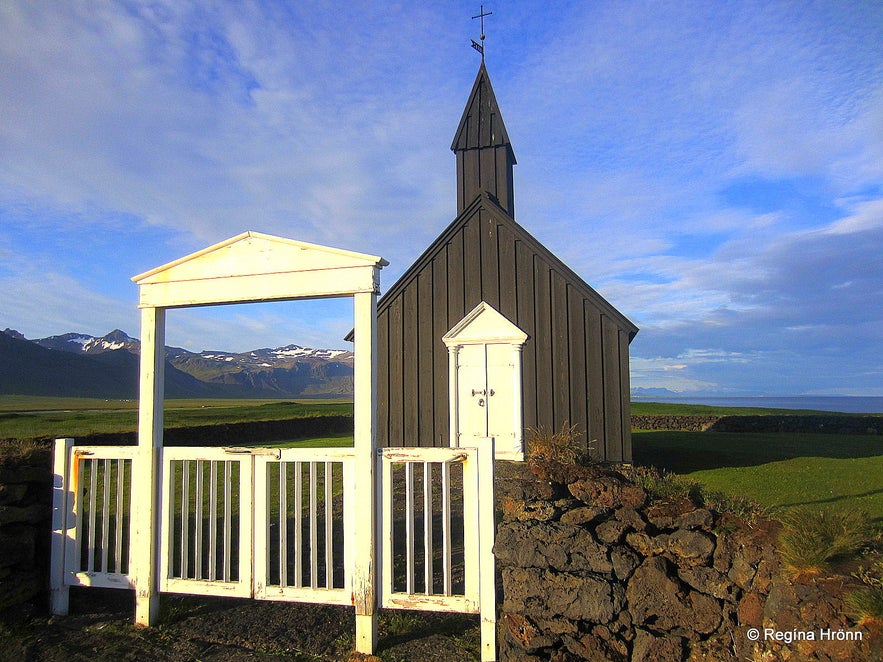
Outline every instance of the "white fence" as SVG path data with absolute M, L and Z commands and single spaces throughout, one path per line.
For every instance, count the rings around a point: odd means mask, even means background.
M 496 596 L 492 549 L 494 532 L 493 440 L 478 449 L 460 448 L 380 449 L 377 457 L 380 502 L 365 505 L 354 491 L 354 449 L 161 448 L 159 453 L 158 494 L 157 584 L 161 592 L 227 596 L 346 605 L 354 604 L 352 533 L 357 512 L 372 507 L 379 534 L 377 599 L 382 607 L 481 613 L 482 660 L 495 660 Z M 94 586 L 138 589 L 138 578 L 153 574 L 136 571 L 130 547 L 134 529 L 131 484 L 140 449 L 132 446 L 75 446 L 71 438 L 55 442 L 51 587 L 53 614 L 67 614 L 69 586 Z

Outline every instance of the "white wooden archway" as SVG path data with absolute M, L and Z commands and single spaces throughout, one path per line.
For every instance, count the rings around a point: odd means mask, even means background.
M 355 487 L 366 507 L 354 517 L 355 566 L 353 573 L 353 600 L 356 612 L 356 650 L 373 651 L 376 634 L 374 613 L 376 584 L 375 481 L 376 306 L 380 271 L 388 263 L 381 257 L 326 247 L 249 231 L 132 278 L 138 286 L 141 320 L 140 392 L 137 454 L 133 464 L 131 572 L 136 590 L 136 624 L 153 625 L 159 613 L 156 552 L 158 455 L 163 443 L 163 421 L 165 309 L 211 305 L 350 296 L 354 299 L 355 356 L 354 449 L 356 460 Z

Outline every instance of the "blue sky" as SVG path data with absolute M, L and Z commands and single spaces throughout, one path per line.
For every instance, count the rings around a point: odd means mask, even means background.
M 883 3 L 846 0 L 839 2 L 486 2 L 487 65 L 516 155 L 516 219 L 642 329 L 632 346 L 632 386 L 714 394 L 883 394 Z M 454 157 L 448 150 L 480 61 L 468 42 L 478 36 L 478 3 L 218 2 L 75 2 L 5 0 L 0 6 L 0 327 L 16 328 L 32 339 L 74 330 L 100 336 L 116 327 L 138 336 L 137 292 L 129 277 L 249 229 L 383 256 L 391 262 L 382 275 L 387 289 L 455 215 Z M 168 343 L 191 349 L 243 350 L 291 343 L 339 348 L 353 316 L 348 302 L 300 302 L 170 312 Z

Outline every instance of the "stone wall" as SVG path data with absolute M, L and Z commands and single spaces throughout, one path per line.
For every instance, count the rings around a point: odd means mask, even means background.
M 9 614 L 14 606 L 19 615 L 29 613 L 45 600 L 48 588 L 49 544 L 51 528 L 51 462 L 49 449 L 38 449 L 25 452 L 5 452 L 0 455 L 0 614 Z
M 500 661 L 631 660 L 635 662 L 698 660 L 868 660 L 883 659 L 880 636 L 853 624 L 844 613 L 842 593 L 858 581 L 848 577 L 795 582 L 781 572 L 774 544 L 775 524 L 765 520 L 751 523 L 695 505 L 685 497 L 651 504 L 646 491 L 619 473 L 595 467 L 576 467 L 550 463 L 532 466 L 498 463 L 498 496 L 503 512 L 494 548 L 502 581 L 502 604 L 500 620 Z M 863 641 L 779 641 L 764 639 L 763 627 L 781 631 L 860 631 Z M 751 641 L 749 628 L 759 628 L 761 641 Z
M 635 415 L 631 417 L 632 430 L 666 430 L 695 432 L 710 431 L 714 432 L 797 433 L 847 434 L 876 435 L 883 434 L 883 416 L 850 416 L 834 414 L 830 415 L 767 415 L 759 416 Z

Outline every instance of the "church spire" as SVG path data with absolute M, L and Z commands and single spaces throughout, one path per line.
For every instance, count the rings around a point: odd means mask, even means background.
M 478 195 L 485 191 L 496 198 L 501 207 L 514 217 L 513 165 L 517 164 L 488 75 L 483 59 L 451 147 L 457 158 L 457 214 L 461 213 Z

